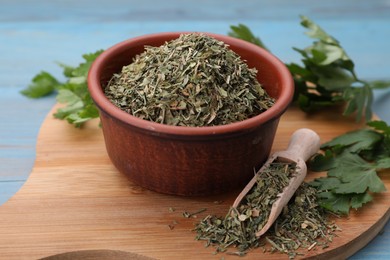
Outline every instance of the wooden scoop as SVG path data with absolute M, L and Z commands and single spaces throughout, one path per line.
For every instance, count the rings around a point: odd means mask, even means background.
M 270 228 L 281 212 L 284 207 L 294 194 L 297 189 L 302 183 L 305 178 L 307 172 L 306 161 L 320 149 L 320 139 L 317 133 L 309 129 L 303 128 L 294 132 L 291 137 L 287 150 L 276 152 L 271 156 L 238 196 L 233 204 L 233 208 L 237 208 L 243 199 L 256 183 L 258 175 L 262 173 L 276 159 L 282 162 L 296 162 L 296 175 L 291 178 L 288 185 L 278 197 L 272 206 L 270 214 L 267 222 L 261 230 L 256 233 L 257 238 L 261 236 Z

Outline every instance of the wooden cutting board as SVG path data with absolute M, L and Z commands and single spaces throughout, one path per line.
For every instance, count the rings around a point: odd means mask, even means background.
M 0 208 L 0 259 L 36 259 L 58 254 L 57 259 L 69 259 L 60 256 L 69 256 L 73 259 L 87 259 L 87 255 L 100 252 L 102 257 L 120 252 L 122 259 L 135 259 L 134 255 L 160 259 L 235 259 L 237 257 L 224 254 L 213 255 L 214 248 L 204 248 L 204 242 L 194 240 L 196 234 L 191 231 L 195 223 L 208 214 L 224 216 L 239 191 L 210 197 L 180 197 L 156 193 L 144 189 L 129 181 L 113 167 L 106 153 L 102 133 L 96 120 L 87 124 L 84 129 L 76 129 L 69 125 L 52 117 L 55 106 L 45 120 L 41 128 L 37 143 L 36 161 L 30 177 L 20 191 Z M 344 259 L 359 250 L 378 234 L 390 217 L 390 193 L 388 191 L 375 196 L 374 203 L 370 203 L 360 210 L 351 212 L 349 217 L 335 220 L 342 230 L 327 249 L 303 250 L 303 258 L 330 259 Z M 353 122 L 330 111 L 308 116 L 294 108 L 290 108 L 281 119 L 272 151 L 285 149 L 291 134 L 298 128 L 307 127 L 318 132 L 323 143 L 347 131 L 361 127 Z M 264 255 L 260 248 L 249 253 L 245 259 L 258 259 L 262 257 L 269 259 L 288 259 L 287 255 L 275 254 Z M 203 208 L 207 208 L 206 212 L 196 214 L 197 218 L 183 218 L 183 212 L 195 212 Z M 390 173 L 379 176 L 385 181 L 386 187 L 390 191 Z M 309 173 L 308 178 L 318 177 L 318 173 Z

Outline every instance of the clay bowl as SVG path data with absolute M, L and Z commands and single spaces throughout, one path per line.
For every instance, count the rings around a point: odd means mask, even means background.
M 89 72 L 88 85 L 90 93 L 100 112 L 100 116 L 107 152 L 115 167 L 132 181 L 145 188 L 163 193 L 188 196 L 217 194 L 243 187 L 252 177 L 255 169 L 259 168 L 269 155 L 273 142 L 280 117 L 284 113 L 292 99 L 294 90 L 293 80 L 288 70 L 283 63 L 262 48 L 241 40 L 221 35 L 207 34 L 226 43 L 248 63 L 249 67 L 255 67 L 258 71 L 258 80 L 272 97 L 277 98 L 274 106 L 262 114 L 240 122 L 219 126 L 194 127 L 170 126 L 143 120 L 128 114 L 115 106 L 107 99 L 102 89 L 114 73 L 119 72 L 124 65 L 128 65 L 136 54 L 143 52 L 145 45 L 160 46 L 167 41 L 180 37 L 178 32 L 153 34 L 130 39 L 115 45 L 102 53 L 93 64 Z

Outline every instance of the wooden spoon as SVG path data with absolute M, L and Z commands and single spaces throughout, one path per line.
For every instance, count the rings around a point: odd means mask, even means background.
M 233 204 L 233 208 L 237 208 L 243 199 L 256 183 L 258 175 L 262 173 L 276 159 L 282 162 L 296 162 L 296 175 L 291 178 L 288 186 L 284 188 L 283 192 L 279 194 L 277 199 L 272 206 L 270 214 L 267 222 L 261 230 L 256 233 L 257 238 L 261 236 L 270 228 L 281 212 L 284 207 L 294 194 L 297 189 L 302 183 L 305 178 L 307 172 L 306 161 L 320 149 L 320 139 L 317 133 L 312 130 L 306 128 L 302 128 L 294 132 L 291 137 L 287 150 L 276 152 L 271 156 L 238 196 Z

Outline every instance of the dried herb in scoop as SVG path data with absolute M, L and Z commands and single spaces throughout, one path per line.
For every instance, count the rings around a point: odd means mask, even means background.
M 257 69 L 251 68 L 234 52 L 224 43 L 204 34 L 196 33 L 183 34 L 177 39 L 168 42 L 158 47 L 146 46 L 143 53 L 135 57 L 132 63 L 124 67 L 119 74 L 115 74 L 106 87 L 105 94 L 117 107 L 137 117 L 147 120 L 170 125 L 187 126 L 201 126 L 222 125 L 244 120 L 257 115 L 271 107 L 274 103 L 274 99 L 269 96 L 261 86 L 257 79 Z
M 299 187 L 294 196 L 273 225 L 265 235 L 261 238 L 256 237 L 255 233 L 262 228 L 266 222 L 272 206 L 278 195 L 288 183 L 290 178 L 294 176 L 296 164 L 276 162 L 271 164 L 268 170 L 259 174 L 257 183 L 243 200 L 238 208 L 231 208 L 228 213 L 224 218 L 209 215 L 196 225 L 195 230 L 198 233 L 196 239 L 206 241 L 206 246 L 212 245 L 216 248 L 216 252 L 226 252 L 227 254 L 244 255 L 253 248 L 263 247 L 264 251 L 287 253 L 291 259 L 297 255 L 298 248 L 306 248 L 310 250 L 317 246 L 326 247 L 333 237 L 337 227 L 331 223 L 327 221 L 326 211 L 317 204 L 316 189 L 304 183 Z
M 205 240 L 209 243 L 217 246 L 217 251 L 225 251 L 229 245 L 233 245 L 237 247 L 239 252 L 244 252 L 251 248 L 260 246 L 259 238 L 255 235 L 267 222 L 273 204 L 283 190 L 289 183 L 289 179 L 294 176 L 296 165 L 289 163 L 285 163 L 274 161 L 265 170 L 258 174 L 256 183 L 243 199 L 237 208 L 231 208 L 225 218 L 221 219 L 211 216 L 207 217 L 197 225 L 196 230 L 198 233 L 197 239 Z

